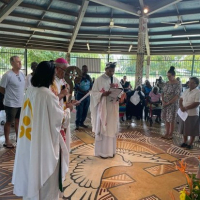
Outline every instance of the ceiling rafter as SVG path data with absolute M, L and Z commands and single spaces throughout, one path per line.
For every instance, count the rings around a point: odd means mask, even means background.
M 191 51 L 184 50 L 184 48 L 181 52 L 179 48 L 178 50 L 173 52 L 173 50 L 165 51 L 164 54 L 166 55 L 183 55 L 183 54 L 187 55 L 191 54 Z M 2 42 L 2 44 L 0 41 L 0 45 L 3 46 L 9 47 L 24 48 L 24 46 L 16 44 Z M 44 49 L 48 50 L 57 51 L 61 51 L 65 52 L 67 51 L 66 47 L 65 49 L 61 48 L 53 48 L 55 47 L 49 48 L 49 47 Z M 27 46 L 27 49 L 35 49 L 44 50 L 43 46 Z M 129 55 L 133 55 L 133 53 L 136 54 L 136 51 L 134 51 L 130 53 L 128 52 L 122 52 L 118 53 L 116 52 L 115 54 Z M 96 50 L 98 51 L 91 50 L 93 51 L 90 51 L 90 53 L 98 53 L 107 54 L 107 52 L 100 51 Z M 157 52 L 154 52 L 153 50 L 152 55 L 163 55 L 163 53 L 161 51 Z M 85 51 L 86 50 L 82 51 L 78 50 L 73 50 L 74 53 L 84 53 Z M 192 54 L 194 55 L 200 55 L 200 51 L 195 51 L 196 52 Z
M 89 0 L 83 0 L 82 5 L 79 11 L 79 15 L 77 19 L 76 24 L 73 30 L 72 36 L 70 40 L 70 43 L 68 47 L 68 53 L 70 53 L 72 49 L 73 45 L 75 41 L 81 25 L 82 21 L 88 6 L 89 2 Z
M 57 39 L 70 39 L 70 37 L 68 36 L 64 36 L 60 37 L 62 36 L 58 34 L 53 34 L 47 33 L 43 32 L 45 33 L 40 32 L 36 32 L 35 35 L 38 36 L 51 37 Z M 0 27 L 0 31 L 9 32 L 13 33 L 14 31 L 17 35 L 17 33 L 22 34 L 28 35 L 32 34 L 32 31 L 28 31 L 17 29 L 8 28 L 4 28 Z
M 38 43 L 36 42 L 41 43 L 55 45 L 62 45 L 63 43 L 63 41 L 59 41 L 51 40 L 36 38 L 32 38 L 31 42 L 34 43 L 32 42 Z M 0 39 L 7 40 L 11 41 L 10 40 L 26 41 L 28 41 L 26 40 L 30 37 L 18 36 L 9 35 L 5 34 L 7 35 L 3 34 L 0 34 Z M 67 39 L 66 42 L 67 44 Z
M 38 28 L 47 30 L 60 32 L 67 33 L 72 33 L 72 30 L 70 29 L 62 28 L 58 28 L 51 26 L 38 26 L 38 23 L 35 27 L 35 25 L 31 25 L 27 23 L 21 22 L 15 22 L 11 20 L 5 20 L 1 23 L 3 24 L 15 26 L 19 27 L 18 26 L 22 27 L 23 25 L 23 27 L 32 28 Z M 42 21 L 40 20 L 39 20 L 40 22 Z
M 48 10 L 48 12 L 52 12 L 53 13 L 67 15 L 75 17 L 79 16 L 78 15 L 78 13 L 72 11 L 64 10 L 56 9 L 52 8 Z M 27 8 L 37 10 L 44 11 L 45 13 L 46 9 L 44 7 L 33 4 L 26 3 L 22 2 L 23 3 L 19 4 L 19 7 Z M 0 0 L 2 2 L 6 4 L 8 4 L 9 1 L 7 0 Z M 24 0 L 20 0 L 22 1 Z
M 70 3 L 81 6 L 82 2 L 82 0 L 67 0 L 67 3 Z M 66 0 L 60 0 L 58 1 L 66 2 Z
M 172 31 L 163 31 L 151 32 L 150 31 L 149 36 L 156 36 L 169 35 L 167 36 L 175 35 L 179 35 L 183 34 L 183 32 L 179 30 L 174 30 Z M 135 31 L 123 32 L 112 31 L 112 36 L 125 36 L 136 37 L 138 36 L 138 32 Z M 80 35 L 78 36 L 83 35 L 90 35 L 88 36 L 95 35 L 107 35 L 105 36 L 109 35 L 109 31 L 80 31 L 79 33 Z M 199 29 L 195 29 L 195 30 L 187 32 L 189 34 L 199 34 Z
M 199 12 L 200 7 L 196 0 L 191 1 L 183 0 L 178 10 L 174 9 L 178 5 L 176 0 L 167 0 L 158 2 L 149 0 L 139 0 L 135 1 L 129 0 L 123 1 L 123 7 L 119 8 L 119 6 L 122 1 L 118 0 L 97 0 L 106 4 L 107 8 L 113 9 L 113 17 L 116 25 L 128 27 L 126 29 L 110 28 L 97 29 L 92 27 L 108 25 L 108 20 L 111 17 L 109 9 L 104 9 L 105 5 L 96 3 L 90 1 L 82 23 L 73 45 L 71 52 L 87 52 L 86 43 L 89 39 L 91 49 L 90 52 L 102 52 L 107 53 L 106 50 L 121 50 L 123 54 L 136 54 L 136 46 L 138 38 L 139 16 L 131 13 L 122 11 L 122 9 L 129 9 L 126 4 L 134 6 L 136 13 L 145 6 L 149 7 L 150 12 L 148 25 L 149 41 L 152 55 L 163 53 L 166 54 L 195 54 L 200 51 L 200 36 L 175 38 L 171 36 L 185 34 L 189 35 L 199 34 Z M 82 4 L 82 0 L 58 0 L 47 10 L 49 0 L 43 0 L 42 2 L 36 1 L 32 2 L 24 1 L 0 24 L 0 45 L 14 45 L 23 48 L 33 32 L 29 28 L 37 28 L 36 26 L 40 21 L 39 28 L 47 31 L 41 32 L 36 31 L 27 45 L 27 48 L 52 49 L 68 51 L 68 47 L 79 12 L 78 11 Z M 182 16 L 182 21 L 191 23 L 185 26 L 181 25 L 178 29 L 174 29 L 171 24 L 161 24 L 160 21 L 165 21 L 168 16 L 170 23 L 177 23 L 177 15 Z M 12 0 L 0 0 L 4 4 L 0 6 L 1 8 L 0 12 L 7 7 Z M 130 53 L 127 50 L 131 44 L 134 44 Z M 147 46 L 144 53 L 149 55 Z M 49 13 L 41 18 L 45 11 Z M 103 18 L 99 21 L 97 18 Z M 145 4 L 149 1 L 149 5 Z M 198 22 L 193 23 L 193 20 Z M 33 12 L 37 10 L 39 12 Z
M 151 15 L 151 19 L 160 18 L 172 17 L 176 17 L 177 15 L 177 10 L 176 12 L 172 11 L 172 12 L 163 13 L 159 13 L 153 14 Z M 198 15 L 199 13 L 199 9 L 191 9 L 189 10 L 180 11 L 179 14 L 180 15 L 184 16 L 193 15 Z
M 71 22 L 70 20 L 64 20 L 60 19 L 48 18 L 44 17 L 46 18 L 41 19 L 41 17 L 33 15 L 24 14 L 13 12 L 15 13 L 11 13 L 10 16 L 12 17 L 16 17 L 20 18 L 33 20 L 36 21 L 41 20 L 43 22 L 49 22 L 59 24 L 65 25 L 69 25 L 74 26 L 75 24 L 75 22 Z
M 175 7 L 179 16 L 180 16 L 181 22 L 182 24 L 183 22 L 182 17 L 180 15 L 179 10 L 177 5 L 175 5 Z M 194 54 L 194 49 L 192 45 L 192 43 L 189 37 L 186 38 L 189 40 L 191 48 Z M 184 31 L 187 32 L 185 25 L 183 25 Z
M 41 20 L 43 22 L 57 23 L 55 24 L 68 25 L 75 26 L 75 22 L 72 22 L 68 20 L 64 20 L 51 18 L 46 18 L 46 17 Z M 17 17 L 25 19 L 28 19 L 36 21 L 40 20 L 40 17 L 38 16 L 25 14 L 15 13 L 14 12 L 9 15 L 9 16 L 13 17 Z M 157 28 L 168 27 L 172 27 L 173 25 L 168 24 L 156 23 L 154 24 L 150 24 L 149 23 L 148 28 Z M 97 27 L 97 23 L 85 22 L 84 21 L 81 25 L 81 27 Z M 130 24 L 126 24 L 126 27 L 129 28 L 137 28 L 138 30 L 138 23 L 131 24 L 130 22 Z M 108 24 L 106 23 L 98 23 L 98 26 L 105 26 Z M 200 23 L 200 22 L 196 23 L 186 25 L 188 26 L 193 25 L 199 25 Z M 123 23 L 117 23 L 117 25 L 121 26 L 125 26 L 124 25 Z M 5 19 L 4 21 L 6 21 Z
M 24 0 L 11 0 L 7 5 L 7 6 L 0 11 L 0 24 L 15 8 Z
M 50 12 L 60 14 L 67 15 L 75 17 L 79 16 L 78 15 L 78 13 L 71 11 L 66 10 L 54 9 L 52 8 L 47 11 Z M 40 6 L 35 5 L 26 3 L 22 3 L 21 5 L 20 3 L 20 7 L 28 8 L 33 9 L 44 11 L 46 11 L 46 9 Z
M 51 4 L 52 6 L 53 0 L 50 0 L 48 5 L 46 9 L 43 13 L 35 28 L 38 28 L 40 26 L 41 22 L 41 21 L 44 17 L 47 12 L 50 8 Z M 27 41 L 26 46 L 28 44 L 32 37 L 35 33 L 37 31 L 33 31 L 33 33 L 32 33 Z
M 112 8 L 119 10 L 132 15 L 138 16 L 140 15 L 136 12 L 139 11 L 133 6 L 129 4 L 121 3 L 123 2 L 118 2 L 114 0 L 89 0 L 98 4 L 99 4 Z
M 183 0 L 165 0 L 163 1 L 157 1 L 155 5 L 151 7 L 150 8 L 150 12 L 147 14 L 148 16 L 161 10 L 165 8 L 175 4 Z

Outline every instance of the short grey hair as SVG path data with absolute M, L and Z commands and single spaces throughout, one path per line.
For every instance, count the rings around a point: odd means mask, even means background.
M 190 80 L 193 80 L 196 84 L 198 87 L 199 83 L 199 79 L 196 77 L 191 77 Z
M 10 63 L 14 62 L 14 60 L 15 58 L 19 58 L 19 56 L 11 56 L 10 59 Z

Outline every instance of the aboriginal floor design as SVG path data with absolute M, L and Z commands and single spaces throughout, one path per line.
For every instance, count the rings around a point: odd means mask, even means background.
M 179 191 L 186 186 L 186 181 L 184 176 L 176 168 L 176 162 L 182 158 L 187 164 L 187 169 L 188 173 L 197 173 L 199 162 L 197 158 L 200 154 L 199 143 L 195 142 L 194 148 L 190 151 L 183 149 L 178 146 L 181 142 L 182 138 L 176 131 L 172 140 L 165 140 L 160 137 L 164 132 L 164 125 L 155 124 L 151 127 L 144 121 L 123 122 L 120 127 L 120 133 L 117 140 L 117 152 L 114 158 L 102 159 L 94 156 L 94 135 L 91 130 L 91 126 L 87 129 L 81 129 L 78 131 L 74 131 L 74 124 L 71 125 L 72 133 L 72 139 L 69 171 L 64 182 L 64 195 L 63 199 L 76 200 L 152 200 L 170 200 L 169 193 L 173 192 L 177 200 L 179 199 Z M 7 150 L 0 147 L 0 200 L 6 200 L 21 199 L 14 196 L 12 193 L 13 186 L 10 184 L 11 180 L 13 164 L 14 162 L 15 150 Z M 90 125 L 90 119 L 87 119 L 86 124 Z

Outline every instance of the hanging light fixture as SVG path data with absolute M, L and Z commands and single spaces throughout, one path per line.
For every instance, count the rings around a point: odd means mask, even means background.
M 130 52 L 133 46 L 134 45 L 130 45 L 128 52 L 129 51 Z
M 149 11 L 149 10 L 146 6 L 143 11 L 146 15 Z
M 85 44 L 87 45 L 88 52 L 90 49 L 89 43 Z
M 30 28 L 30 30 L 40 32 L 45 32 L 45 29 L 35 28 Z

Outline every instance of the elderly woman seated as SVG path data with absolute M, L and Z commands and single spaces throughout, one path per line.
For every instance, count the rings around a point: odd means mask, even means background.
M 144 102 L 145 96 L 143 92 L 141 90 L 141 86 L 138 86 L 136 90 L 128 92 L 127 95 L 126 113 L 126 118 L 131 120 L 134 115 L 138 120 L 142 119 L 143 114 Z
M 152 105 L 150 105 L 152 110 L 151 110 L 153 114 L 155 114 L 157 116 L 155 121 L 158 123 L 162 122 L 161 121 L 161 102 L 160 97 L 161 99 L 161 94 L 157 92 L 159 91 L 158 87 L 154 87 L 152 91 L 150 92 L 149 97 L 149 103 Z

